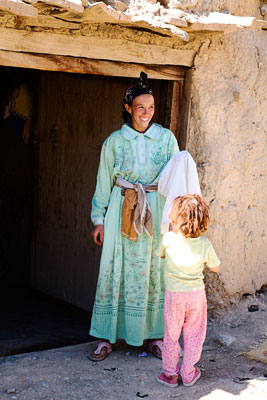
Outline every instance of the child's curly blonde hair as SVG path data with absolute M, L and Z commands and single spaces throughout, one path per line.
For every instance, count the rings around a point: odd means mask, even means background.
M 169 220 L 171 225 L 174 232 L 180 231 L 185 237 L 199 237 L 201 233 L 207 230 L 207 226 L 209 222 L 209 210 L 207 205 L 202 197 L 197 194 L 185 194 L 187 195 L 177 197 L 172 201 L 172 205 L 168 214 Z

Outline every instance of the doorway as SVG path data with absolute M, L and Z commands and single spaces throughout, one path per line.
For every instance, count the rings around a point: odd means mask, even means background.
M 1 67 L 0 75 L 2 97 L 1 112 L 1 129 L 2 135 L 0 180 L 1 178 L 0 213 L 3 223 L 1 228 L 0 281 L 5 304 L 12 305 L 11 309 L 5 308 L 2 320 L 8 320 L 9 333 L 7 337 L 14 337 L 14 343 L 38 326 L 34 337 L 29 337 L 28 346 L 21 350 L 14 350 L 17 346 L 10 344 L 9 354 L 25 351 L 83 342 L 88 340 L 89 314 L 93 305 L 101 249 L 92 242 L 90 235 L 92 226 L 90 220 L 91 200 L 95 189 L 96 177 L 102 143 L 109 134 L 121 126 L 121 103 L 124 92 L 133 81 L 127 78 L 85 75 Z M 14 90 L 25 82 L 30 86 L 33 107 L 33 111 L 28 143 L 24 143 L 21 132 L 14 132 L 12 116 L 3 120 L 4 108 Z M 155 80 L 149 80 L 155 96 L 156 110 L 153 121 L 168 127 L 171 119 L 172 105 L 170 99 L 174 81 Z M 45 334 L 41 345 L 39 340 L 45 327 L 50 324 L 52 332 Z M 182 100 L 182 81 L 178 97 Z M 61 320 L 61 328 L 56 324 Z M 23 321 L 17 316 L 24 316 Z M 55 332 L 60 332 L 57 338 Z M 48 339 L 49 334 L 53 340 Z

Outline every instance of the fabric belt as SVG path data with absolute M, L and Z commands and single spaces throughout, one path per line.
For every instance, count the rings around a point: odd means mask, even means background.
M 138 233 L 140 235 L 144 229 L 151 239 L 152 237 L 152 215 L 147 197 L 145 192 L 156 192 L 158 189 L 158 184 L 143 185 L 140 183 L 130 183 L 126 180 L 117 176 L 116 181 L 116 185 L 122 189 L 122 194 L 124 195 L 124 199 L 121 212 L 121 234 L 126 237 L 131 241 L 136 241 Z

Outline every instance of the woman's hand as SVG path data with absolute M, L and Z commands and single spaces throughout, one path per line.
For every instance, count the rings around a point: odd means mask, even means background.
M 104 225 L 100 224 L 102 225 L 96 225 L 92 231 L 91 234 L 95 243 L 98 245 L 102 245 L 104 237 Z

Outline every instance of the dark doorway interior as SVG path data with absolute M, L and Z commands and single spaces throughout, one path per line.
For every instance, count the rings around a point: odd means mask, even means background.
M 34 200 L 35 168 L 36 158 L 33 132 L 32 127 L 28 142 L 24 143 L 22 129 L 23 121 L 17 120 L 11 115 L 4 120 L 5 109 L 15 89 L 27 81 L 32 93 L 34 104 L 38 87 L 38 72 L 30 70 L 11 68 L 0 68 L 0 133 L 1 137 L 0 152 L 0 289 L 0 356 L 3 356 L 31 351 L 80 343 L 90 340 L 88 334 L 90 319 L 90 313 L 67 303 L 40 292 L 30 287 L 30 275 L 34 218 Z
M 0 311 L 1 326 L 0 331 L 0 357 L 10 355 L 72 345 L 87 342 L 95 339 L 88 335 L 90 319 L 91 314 L 81 309 L 35 290 L 28 285 L 18 286 L 10 285 L 6 288 L 2 288 L 2 281 L 1 286 L 0 300 L 2 305 Z
M 121 126 L 121 102 L 124 91 L 131 83 L 132 79 L 84 75 L 0 67 L 0 133 L 1 137 L 0 152 L 0 249 L 0 356 L 85 342 L 91 340 L 88 333 L 98 271 L 100 248 L 96 248 L 90 237 L 91 224 L 89 219 L 91 199 L 94 191 L 101 146 L 107 135 Z M 156 102 L 156 111 L 154 121 L 167 127 L 170 121 L 171 103 L 167 101 L 172 82 L 151 80 Z M 21 96 L 23 83 L 27 85 L 27 92 L 22 103 L 28 107 L 20 106 L 7 117 L 10 100 L 17 88 Z M 30 122 L 30 129 L 26 131 L 23 116 Z M 31 121 L 26 117 L 30 107 L 33 111 Z M 29 106 L 27 95 L 32 99 Z
M 37 289 L 75 305 L 86 310 L 92 310 L 98 273 L 101 248 L 93 243 L 90 233 L 92 227 L 90 219 L 91 200 L 95 189 L 97 172 L 102 144 L 110 133 L 120 128 L 122 124 L 122 99 L 126 89 L 131 83 L 131 79 L 124 78 L 73 74 L 54 72 L 40 72 L 38 78 L 37 109 L 35 115 L 34 130 L 36 162 L 35 167 L 35 193 L 33 247 L 33 255 L 31 273 L 31 285 Z M 156 105 L 154 121 L 165 126 L 165 112 L 168 82 L 151 79 Z

